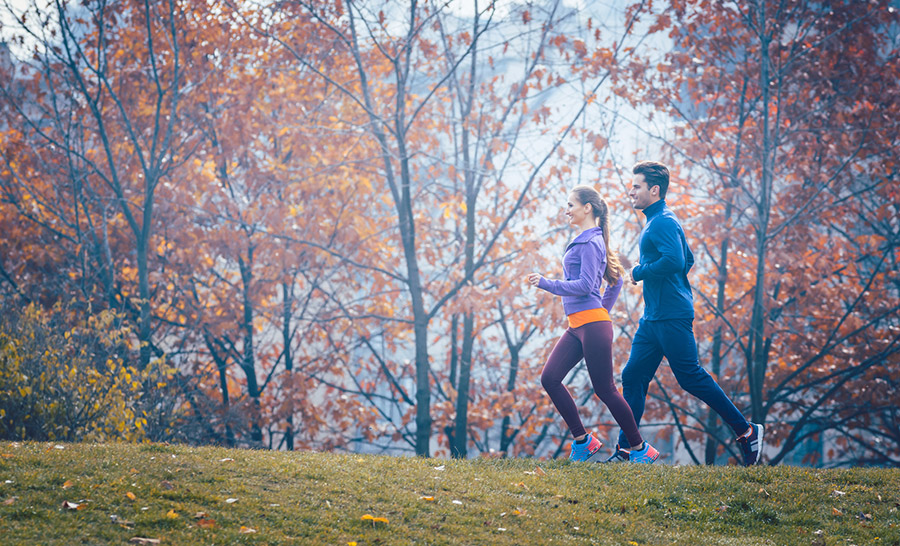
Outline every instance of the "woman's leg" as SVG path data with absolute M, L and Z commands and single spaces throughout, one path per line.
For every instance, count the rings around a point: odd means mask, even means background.
M 541 384 L 548 394 L 557 410 L 563 418 L 574 438 L 578 438 L 586 433 L 573 398 L 562 382 L 565 377 L 583 357 L 581 341 L 567 329 L 555 345 L 543 369 L 541 377 Z
M 608 321 L 601 321 L 586 324 L 574 330 L 575 335 L 581 340 L 587 368 L 596 394 L 609 409 L 627 439 L 630 445 L 621 447 L 636 447 L 641 445 L 643 441 L 631 409 L 616 387 L 613 377 L 612 346 L 612 323 Z

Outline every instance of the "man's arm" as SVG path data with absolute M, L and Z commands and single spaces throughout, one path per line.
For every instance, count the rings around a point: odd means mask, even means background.
M 632 277 L 634 281 L 640 281 L 649 278 L 658 278 L 670 276 L 683 271 L 685 266 L 685 260 L 684 245 L 676 222 L 668 218 L 660 218 L 654 221 L 653 229 L 645 233 L 645 237 L 649 236 L 651 241 L 660 253 L 660 257 L 654 261 L 640 264 L 632 269 Z

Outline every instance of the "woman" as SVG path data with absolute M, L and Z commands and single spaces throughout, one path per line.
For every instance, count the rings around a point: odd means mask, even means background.
M 618 446 L 618 460 L 625 459 L 640 463 L 653 463 L 659 456 L 658 451 L 642 439 L 631 410 L 614 384 L 612 361 L 612 323 L 608 312 L 615 302 L 623 283 L 624 270 L 613 252 L 608 252 L 608 206 L 595 189 L 585 185 L 578 185 L 569 193 L 566 213 L 568 224 L 581 232 L 567 247 L 563 260 L 564 280 L 549 280 L 536 273 L 529 274 L 528 280 L 534 286 L 561 297 L 569 325 L 554 347 L 542 371 L 541 382 L 574 437 L 569 458 L 573 461 L 600 461 L 602 442 L 585 431 L 574 400 L 561 381 L 583 357 L 596 394 L 608 408 L 626 436 L 631 449 Z M 600 288 L 604 279 L 608 285 L 601 296 Z

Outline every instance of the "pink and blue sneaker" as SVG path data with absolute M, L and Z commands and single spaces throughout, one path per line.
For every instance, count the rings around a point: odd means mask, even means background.
M 569 460 L 575 462 L 600 462 L 600 451 L 603 445 L 596 437 L 589 433 L 582 442 L 572 441 Z

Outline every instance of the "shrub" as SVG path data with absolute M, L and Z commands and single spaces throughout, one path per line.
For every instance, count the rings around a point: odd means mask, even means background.
M 141 371 L 131 364 L 134 335 L 118 314 L 109 311 L 86 315 L 58 305 L 48 310 L 33 304 L 22 309 L 6 304 L 0 317 L 0 438 L 7 440 L 109 441 L 114 439 L 133 441 L 144 439 L 147 420 L 140 402 L 145 392 L 165 383 L 161 373 L 163 362 L 157 361 Z

